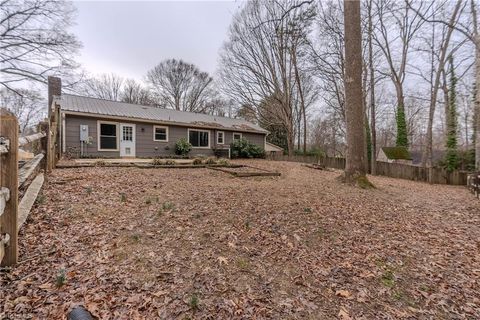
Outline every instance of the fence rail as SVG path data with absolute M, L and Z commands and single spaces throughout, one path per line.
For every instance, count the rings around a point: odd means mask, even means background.
M 465 171 L 457 171 L 449 172 L 442 168 L 424 168 L 406 164 L 390 163 L 377 161 L 376 164 L 377 175 L 416 181 L 428 182 L 434 184 L 463 185 L 463 186 L 467 185 L 467 177 L 469 173 Z M 345 158 L 331 157 L 303 156 L 273 155 L 266 157 L 270 160 L 281 161 L 287 161 L 307 163 L 316 163 L 330 168 L 341 169 L 345 169 Z
M 24 137 L 18 137 L 19 128 L 17 119 L 14 115 L 3 108 L 0 108 L 0 172 L 1 176 L 0 183 L 0 265 L 5 266 L 9 266 L 18 262 L 18 230 L 21 225 L 26 219 L 37 196 L 43 182 L 43 175 L 37 175 L 44 155 L 40 154 L 36 156 L 31 160 L 19 171 L 18 160 L 18 147 L 37 141 L 46 137 L 46 133 L 39 133 Z M 25 192 L 19 204 L 19 187 L 26 187 L 27 182 L 34 180 L 28 187 Z M 19 214 L 19 206 L 21 210 Z

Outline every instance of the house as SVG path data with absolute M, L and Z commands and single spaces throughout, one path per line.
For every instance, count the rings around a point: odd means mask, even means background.
M 382 147 L 379 151 L 377 158 L 377 161 L 392 163 L 412 164 L 412 158 L 410 153 L 406 147 Z
M 52 102 L 51 108 L 57 112 L 60 120 L 58 132 L 60 148 L 63 154 L 67 154 L 73 157 L 103 157 L 107 158 L 130 157 L 153 157 L 175 155 L 175 143 L 183 137 L 192 144 L 191 156 L 199 155 L 212 156 L 221 151 L 223 156 L 229 156 L 229 146 L 232 141 L 243 138 L 265 149 L 267 131 L 255 124 L 243 120 L 160 108 L 61 93 L 61 82 L 59 78 L 49 77 L 49 98 Z
M 269 142 L 266 142 L 265 145 L 265 153 L 268 155 L 273 155 L 271 156 L 277 155 L 281 155 L 284 153 L 284 149 L 276 145 Z

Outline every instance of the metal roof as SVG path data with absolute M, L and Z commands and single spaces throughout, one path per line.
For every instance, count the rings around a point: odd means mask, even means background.
M 217 129 L 226 129 L 236 131 L 264 133 L 268 133 L 268 131 L 255 124 L 244 120 L 183 111 L 147 106 L 108 100 L 68 94 L 63 94 L 54 98 L 55 103 L 59 105 L 61 110 L 110 117 L 123 117 L 138 120 L 158 121 L 160 123 L 174 124 Z

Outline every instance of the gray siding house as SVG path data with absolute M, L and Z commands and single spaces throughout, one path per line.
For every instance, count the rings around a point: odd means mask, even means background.
M 182 138 L 187 139 L 192 145 L 191 156 L 200 155 L 214 155 L 214 150 L 221 149 L 225 155 L 229 155 L 229 148 L 232 140 L 244 138 L 264 149 L 268 132 L 257 125 L 243 120 L 153 107 L 67 94 L 53 96 L 53 103 L 59 113 L 60 119 L 59 135 L 62 153 L 74 157 L 107 157 L 111 158 L 128 157 L 163 157 L 175 154 L 175 143 Z

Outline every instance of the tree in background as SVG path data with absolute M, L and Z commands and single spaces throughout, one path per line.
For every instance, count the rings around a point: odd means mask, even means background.
M 63 76 L 69 75 L 77 66 L 73 58 L 80 47 L 80 43 L 72 33 L 68 32 L 68 28 L 72 25 L 72 19 L 74 8 L 70 2 L 64 1 L 37 0 L 30 1 L 3 0 L 0 5 L 0 32 L 1 36 L 0 45 L 0 85 L 9 90 L 16 90 L 14 85 L 27 81 L 46 83 L 48 76 L 53 74 Z
M 39 92 L 25 89 L 18 89 L 14 91 L 5 88 L 0 91 L 0 106 L 5 107 L 15 115 L 18 119 L 21 133 L 25 133 L 28 129 L 44 118 L 45 114 L 45 101 Z
M 147 72 L 147 83 L 151 86 L 153 94 L 157 96 L 159 100 L 165 107 L 177 110 L 193 112 L 205 112 L 207 107 L 206 103 L 209 97 L 211 87 L 212 79 L 207 72 L 202 72 L 194 65 L 181 60 L 169 59 L 160 63 L 152 69 Z
M 307 20 L 313 19 L 313 8 L 308 1 L 287 0 L 270 2 L 255 0 L 246 3 L 242 10 L 236 14 L 230 27 L 229 37 L 222 50 L 220 58 L 220 75 L 222 88 L 227 95 L 242 105 L 248 105 L 254 108 L 257 119 L 266 118 L 270 120 L 270 116 L 266 117 L 259 113 L 272 112 L 272 116 L 283 128 L 287 135 L 287 148 L 289 155 L 293 154 L 296 135 L 300 134 L 298 127 L 298 118 L 304 123 L 306 122 L 307 93 L 304 81 L 309 78 L 301 75 L 304 70 L 306 43 L 302 38 L 306 33 L 298 31 L 308 25 Z M 267 99 L 276 101 L 270 107 L 265 109 L 261 104 Z
M 121 95 L 121 101 L 134 104 L 157 106 L 157 103 L 148 89 L 140 83 L 132 79 L 126 79 L 124 83 Z
M 345 49 L 345 88 L 347 143 L 346 165 L 344 173 L 345 182 L 358 185 L 362 187 L 367 187 L 371 185 L 366 177 L 365 141 L 365 117 L 363 101 L 362 82 L 362 43 L 360 1 L 354 1 L 344 0 Z
M 113 73 L 108 74 L 102 74 L 96 77 L 89 78 L 80 84 L 82 93 L 88 96 L 109 100 L 116 101 L 120 101 L 124 82 L 124 78 Z
M 459 160 L 458 158 L 457 141 L 457 125 L 456 88 L 457 79 L 455 75 L 453 60 L 452 56 L 449 57 L 450 67 L 450 85 L 448 99 L 447 130 L 447 135 L 446 144 L 447 152 L 446 154 L 445 165 L 448 171 L 452 171 L 458 168 L 458 164 Z

